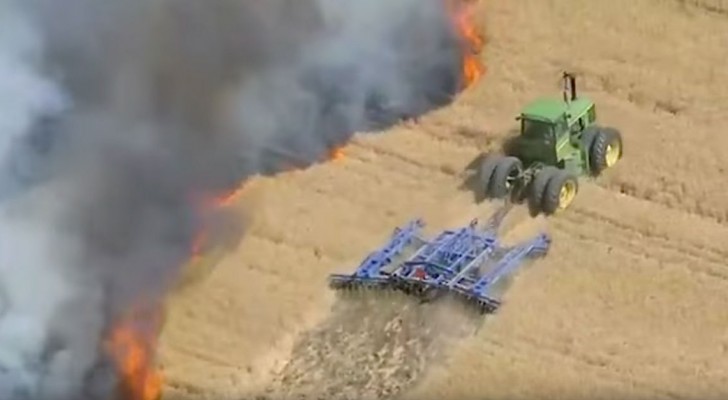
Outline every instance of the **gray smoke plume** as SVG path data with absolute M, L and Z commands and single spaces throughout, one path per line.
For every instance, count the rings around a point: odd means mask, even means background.
M 156 304 L 173 284 L 203 220 L 195 197 L 231 188 L 253 173 L 274 173 L 285 165 L 313 163 L 356 131 L 379 129 L 404 117 L 413 117 L 449 101 L 460 84 L 460 46 L 441 0 L 0 0 L 0 399 L 37 400 L 111 399 L 117 391 L 101 342 L 119 316 L 140 304 Z

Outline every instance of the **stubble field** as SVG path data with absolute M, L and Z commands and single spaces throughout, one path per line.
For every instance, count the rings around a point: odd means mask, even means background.
M 442 399 L 593 398 L 707 399 L 728 397 L 728 209 L 727 106 L 728 4 L 724 1 L 614 0 L 606 2 L 567 0 L 489 0 L 478 7 L 489 40 L 483 58 L 489 70 L 484 80 L 461 95 L 456 102 L 411 124 L 398 126 L 383 134 L 359 134 L 344 150 L 344 159 L 251 182 L 237 207 L 249 218 L 249 230 L 240 245 L 204 280 L 179 291 L 171 300 L 160 359 L 167 379 L 166 398 L 185 399 L 267 397 L 274 400 L 293 397 Z M 454 226 L 491 213 L 496 205 L 475 203 L 472 194 L 461 187 L 464 169 L 480 152 L 495 150 L 513 127 L 518 108 L 533 97 L 559 93 L 558 78 L 564 68 L 580 73 L 579 90 L 597 101 L 599 120 L 622 130 L 626 146 L 623 161 L 596 182 L 584 182 L 572 209 L 555 217 L 532 219 L 519 209 L 508 218 L 508 237 L 517 238 L 546 228 L 554 240 L 549 256 L 523 270 L 512 285 L 501 310 L 474 333 L 473 318 L 445 304 L 424 309 L 399 296 L 337 300 L 325 285 L 328 273 L 352 270 L 364 255 L 383 241 L 395 226 L 422 216 L 432 229 Z

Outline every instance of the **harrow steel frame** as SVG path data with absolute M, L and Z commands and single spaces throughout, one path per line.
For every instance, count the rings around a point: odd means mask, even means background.
M 442 295 L 449 293 L 475 306 L 480 313 L 494 313 L 502 303 L 494 296 L 493 289 L 497 282 L 510 274 L 529 258 L 544 256 L 548 251 L 552 239 L 544 232 L 530 240 L 512 247 L 502 246 L 496 233 L 509 209 L 509 206 L 496 213 L 484 227 L 479 227 L 477 218 L 467 226 L 454 230 L 445 230 L 431 240 L 426 239 L 420 234 L 426 223 L 417 218 L 404 226 L 396 228 L 389 241 L 379 249 L 369 254 L 352 275 L 332 274 L 329 278 L 329 284 L 332 289 L 372 288 L 377 289 L 394 289 L 419 297 L 424 301 L 430 301 Z

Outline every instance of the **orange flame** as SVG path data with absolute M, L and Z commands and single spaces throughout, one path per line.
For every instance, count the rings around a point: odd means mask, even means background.
M 345 158 L 345 154 L 343 148 L 344 147 L 336 147 L 332 149 L 331 149 L 329 153 L 329 159 L 332 161 L 339 161 Z
M 226 207 L 231 205 L 235 203 L 240 197 L 242 195 L 245 184 L 245 181 L 236 188 L 215 198 L 213 201 L 214 207 Z
M 485 67 L 480 60 L 479 56 L 485 44 L 485 40 L 478 29 L 474 20 L 475 8 L 478 0 L 447 0 L 447 5 L 454 25 L 457 30 L 460 37 L 463 41 L 463 89 L 471 86 L 477 82 L 486 72 Z
M 153 323 L 157 329 L 160 321 L 158 314 L 142 319 L 143 315 L 139 313 L 133 313 L 123 318 L 112 332 L 105 345 L 108 354 L 112 356 L 120 378 L 120 388 L 124 400 L 157 400 L 161 398 L 163 379 L 162 374 L 153 368 L 153 356 L 156 343 L 154 339 L 157 335 L 145 335 L 135 327 L 141 321 L 145 323 Z
M 125 400 L 157 400 L 161 398 L 163 381 L 162 373 L 154 369 L 153 357 L 156 346 L 157 335 L 144 335 L 135 328 L 138 316 L 132 313 L 121 321 L 113 331 L 105 344 L 109 354 L 114 358 L 120 377 Z M 446 0 L 453 23 L 463 42 L 463 89 L 474 85 L 487 71 L 478 56 L 485 44 L 485 40 L 478 30 L 473 20 L 475 0 Z M 245 180 L 238 187 L 228 192 L 203 202 L 203 208 L 227 207 L 237 202 L 244 191 Z M 194 239 L 190 250 L 192 260 L 203 255 L 207 234 L 203 228 Z M 343 146 L 331 148 L 328 154 L 328 161 L 338 161 L 345 158 Z M 161 311 L 150 318 L 158 323 Z M 296 165 L 288 169 L 299 169 Z

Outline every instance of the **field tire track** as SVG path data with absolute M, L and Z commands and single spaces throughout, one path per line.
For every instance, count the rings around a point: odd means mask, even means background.
M 716 215 L 709 210 L 705 211 L 682 204 L 674 204 L 665 200 L 655 199 L 633 188 L 629 185 L 624 183 L 596 183 L 600 188 L 614 194 L 620 194 L 638 200 L 644 201 L 653 204 L 675 211 L 700 218 L 724 226 L 728 226 L 728 211 L 724 210 Z M 664 189 L 662 193 L 669 193 L 678 198 L 680 195 L 668 190 Z M 698 202 L 701 200 L 695 200 Z
M 594 371 L 597 377 L 606 383 L 613 384 L 617 387 L 621 387 L 624 383 L 628 383 L 634 387 L 638 388 L 654 398 L 661 398 L 675 400 L 682 399 L 682 395 L 655 387 L 643 381 L 632 378 L 625 379 L 622 374 L 605 368 L 607 364 L 596 362 L 583 355 L 573 354 L 567 354 L 549 341 L 537 342 L 524 336 L 513 336 L 506 340 L 500 340 L 496 338 L 487 338 L 485 343 L 496 348 L 500 351 L 504 351 L 523 360 L 531 360 L 535 357 L 554 360 L 554 364 L 559 365 L 560 361 L 567 360 Z M 613 357 L 607 357 L 606 360 L 613 360 Z M 493 351 L 491 355 L 495 355 Z
M 641 230 L 624 222 L 602 215 L 594 211 L 584 208 L 574 207 L 570 212 L 573 210 L 573 214 L 577 214 L 587 219 L 595 220 L 602 224 L 624 231 L 630 232 L 630 234 L 637 235 L 659 241 L 662 248 L 668 248 L 675 244 L 675 239 L 663 234 L 653 233 L 645 230 Z M 720 262 L 723 260 L 728 260 L 728 251 L 723 250 L 694 243 L 683 241 L 683 243 L 689 243 L 689 247 L 684 245 L 682 247 L 686 253 L 696 256 L 700 254 L 711 253 L 713 261 Z M 564 213 L 565 219 L 575 220 L 577 219 Z
M 552 220 L 552 225 L 559 228 L 580 240 L 588 241 L 605 245 L 614 245 L 620 249 L 640 257 L 648 257 L 655 260 L 714 278 L 728 284 L 728 266 L 717 255 L 721 254 L 720 250 L 707 248 L 702 246 L 686 246 L 666 240 L 658 235 L 643 232 L 631 227 L 617 223 L 606 223 L 607 219 L 586 213 L 580 213 L 584 218 L 576 218 L 572 216 L 564 216 L 557 220 Z M 584 231 L 585 220 L 599 221 L 605 229 L 600 231 L 598 237 L 593 233 Z M 649 241 L 649 245 L 645 245 L 645 238 Z M 660 253 L 670 253 L 670 257 Z M 712 255 L 705 257 L 705 252 Z

